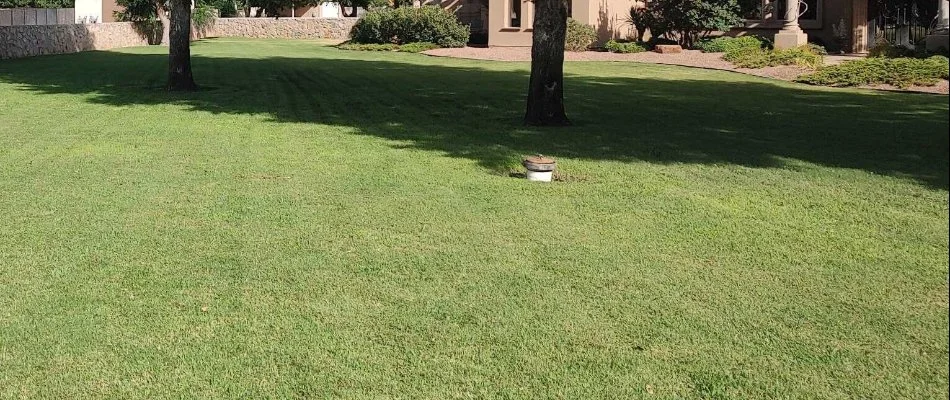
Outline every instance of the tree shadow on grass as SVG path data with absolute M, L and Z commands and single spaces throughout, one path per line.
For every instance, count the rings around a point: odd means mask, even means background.
M 316 123 L 357 128 L 359 133 L 400 141 L 405 146 L 441 152 L 448 155 L 476 160 L 491 171 L 506 172 L 522 154 L 541 153 L 581 159 L 667 163 L 728 163 L 754 167 L 783 167 L 788 159 L 903 177 L 940 189 L 948 189 L 948 99 L 929 95 L 824 90 L 753 79 L 722 80 L 724 73 L 696 74 L 690 80 L 634 77 L 603 77 L 569 74 L 566 83 L 566 99 L 575 127 L 551 129 L 523 128 L 520 123 L 528 71 L 516 65 L 486 68 L 484 63 L 450 62 L 445 66 L 418 55 L 375 56 L 354 60 L 325 51 L 317 57 L 228 58 L 198 54 L 193 57 L 197 81 L 211 90 L 184 94 L 162 92 L 166 55 L 113 52 L 94 52 L 0 63 L 0 81 L 22 85 L 23 90 L 47 94 L 58 93 L 83 94 L 90 102 L 118 106 L 134 104 L 181 104 L 194 110 L 227 114 L 262 114 L 276 122 Z

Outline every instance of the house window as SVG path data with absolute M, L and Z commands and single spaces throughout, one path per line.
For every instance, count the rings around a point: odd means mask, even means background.
M 522 19 L 522 0 L 509 0 L 510 6 L 508 12 L 508 28 L 520 28 Z
M 763 20 L 767 18 L 767 9 L 771 3 L 767 0 L 741 0 L 740 2 L 742 17 L 747 20 Z
M 799 11 L 800 15 L 798 20 L 815 20 L 817 19 L 819 4 L 820 0 L 800 0 Z M 777 10 L 775 14 L 778 20 L 784 20 L 786 5 L 784 1 L 779 0 L 775 5 Z
M 785 0 L 740 0 L 740 5 L 742 14 L 745 19 L 745 27 L 750 28 L 780 28 L 784 21 L 786 5 Z M 823 0 L 800 0 L 800 13 L 799 22 L 802 28 L 807 29 L 821 29 L 821 20 Z
M 800 13 L 802 13 L 799 20 L 818 20 L 818 12 L 821 5 L 819 0 L 805 0 L 800 7 Z M 803 8 L 807 5 L 807 9 Z
M 573 1 L 572 0 L 568 0 L 566 3 L 567 7 L 567 14 L 569 18 L 572 18 L 573 17 L 572 13 L 572 9 Z

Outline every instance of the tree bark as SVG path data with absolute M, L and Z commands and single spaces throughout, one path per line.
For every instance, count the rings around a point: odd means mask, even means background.
M 191 22 L 191 0 L 186 0 L 170 0 L 171 10 L 169 41 L 169 64 L 167 89 L 171 91 L 189 91 L 197 89 L 192 74 L 190 54 Z
M 533 28 L 531 73 L 524 121 L 525 125 L 550 126 L 563 126 L 572 124 L 565 114 L 563 99 L 563 68 L 567 13 L 566 0 L 536 0 Z

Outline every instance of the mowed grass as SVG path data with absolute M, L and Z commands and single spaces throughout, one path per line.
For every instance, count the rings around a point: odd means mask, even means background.
M 627 63 L 567 63 L 566 102 L 575 127 L 531 130 L 520 125 L 528 65 L 431 58 L 424 55 L 348 52 L 310 42 L 218 39 L 194 44 L 194 70 L 202 92 L 172 95 L 161 90 L 167 60 L 160 46 L 0 62 L 0 398 L 612 398 L 948 398 L 948 97 L 822 89 L 720 72 Z M 520 155 L 535 153 L 557 156 L 563 181 L 542 185 L 514 177 Z

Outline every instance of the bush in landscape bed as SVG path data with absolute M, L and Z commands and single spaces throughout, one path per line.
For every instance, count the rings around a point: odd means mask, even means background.
M 943 56 L 932 56 L 926 59 L 912 58 L 894 58 L 872 57 L 842 63 L 821 68 L 813 73 L 799 77 L 797 81 L 810 84 L 830 86 L 856 86 L 868 84 L 889 84 L 902 88 L 913 85 L 927 86 L 934 85 L 939 79 L 947 79 L 950 71 L 950 60 Z
M 433 49 L 439 48 L 441 47 L 433 43 L 425 42 L 419 42 L 409 43 L 402 45 L 398 45 L 391 43 L 368 43 L 366 44 L 350 42 L 345 42 L 335 46 L 338 48 L 343 50 L 364 51 L 394 51 L 410 53 L 417 53 Z
M 748 48 L 755 49 L 760 49 L 766 47 L 768 42 L 757 36 L 750 36 L 732 37 L 725 36 L 709 39 L 700 40 L 695 47 L 705 53 L 711 53 L 735 51 L 735 50 Z
M 609 40 L 603 47 L 608 51 L 614 53 L 637 53 L 647 51 L 646 47 L 639 43 L 635 42 L 619 42 L 614 40 Z
M 431 42 L 413 42 L 415 43 L 410 43 L 399 46 L 398 51 L 402 52 L 413 53 L 418 53 L 429 50 L 441 47 Z
M 365 44 L 357 43 L 347 42 L 336 46 L 340 49 L 346 50 L 365 51 L 396 51 L 400 46 L 390 43 L 373 43 Z
M 565 43 L 565 50 L 577 52 L 587 50 L 594 42 L 597 38 L 596 32 L 592 26 L 580 23 L 571 18 L 568 18 L 567 23 L 567 27 Z
M 420 8 L 402 7 L 396 9 L 382 8 L 371 10 L 353 26 L 350 34 L 352 42 L 368 44 L 375 43 L 379 44 L 386 43 L 400 44 L 418 42 L 424 42 L 433 43 L 441 47 L 464 47 L 469 38 L 470 28 L 460 23 L 454 14 L 443 8 L 435 6 L 425 6 Z
M 629 21 L 634 25 L 639 36 L 648 29 L 652 36 L 674 40 L 685 48 L 692 48 L 701 39 L 716 31 L 726 31 L 742 22 L 741 9 L 737 0 L 653 0 L 646 2 L 645 7 L 636 7 L 632 9 Z
M 748 47 L 740 47 L 727 51 L 723 58 L 724 59 L 731 62 L 738 67 L 745 68 L 762 68 L 771 66 L 790 65 L 796 65 L 802 67 L 814 69 L 820 67 L 823 63 L 823 56 L 808 44 L 794 48 L 778 50 Z
M 868 51 L 868 55 L 871 57 L 884 57 L 888 58 L 909 57 L 915 56 L 915 50 L 902 45 L 894 45 L 880 37 L 872 47 Z
M 807 46 L 811 51 L 812 52 L 819 55 L 824 56 L 828 55 L 828 52 L 825 47 L 819 44 L 815 43 L 808 43 Z
M 816 49 L 809 45 L 804 45 L 798 47 L 779 50 L 772 50 L 770 56 L 770 66 L 787 65 L 793 65 L 813 69 L 819 68 L 823 63 L 823 56 Z
M 216 10 L 211 6 L 204 4 L 200 4 L 192 10 L 192 21 L 195 28 L 202 34 L 215 23 L 217 17 Z

